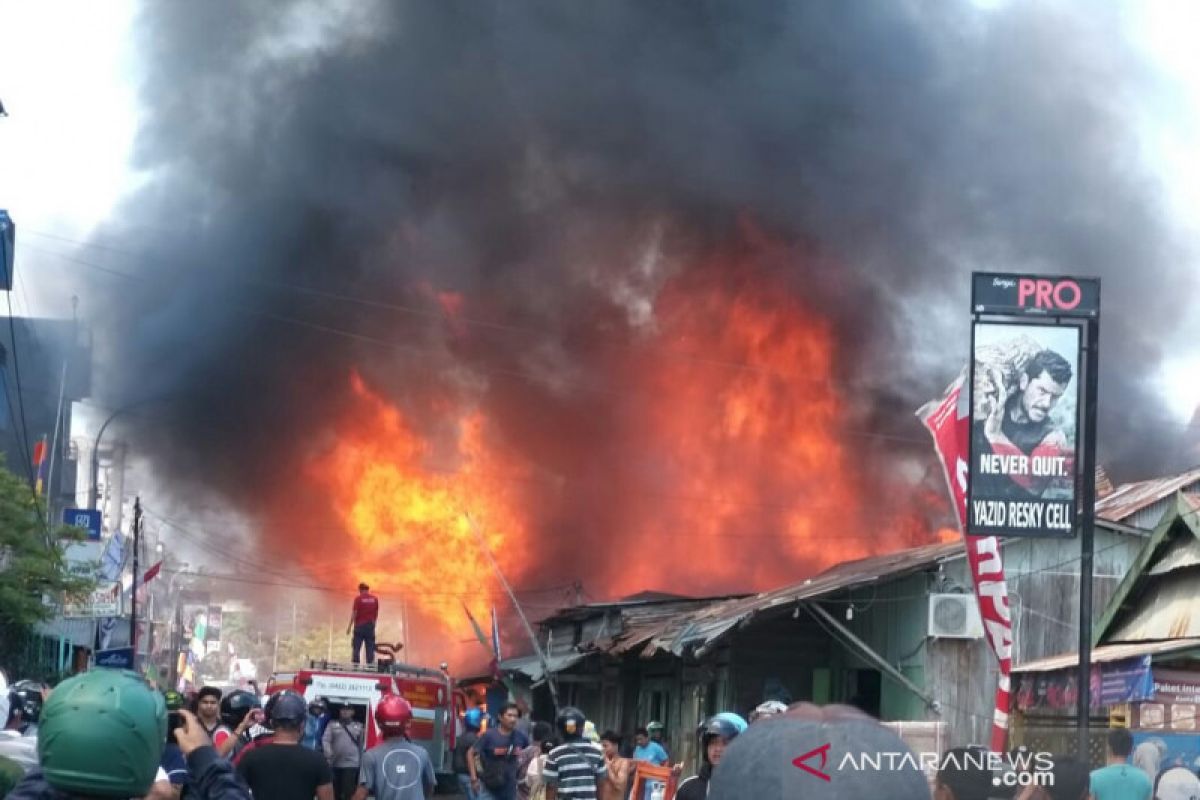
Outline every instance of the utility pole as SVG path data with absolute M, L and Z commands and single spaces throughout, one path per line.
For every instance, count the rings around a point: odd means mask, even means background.
M 524 627 L 542 667 L 556 712 L 559 707 L 559 700 L 556 681 L 546 656 L 529 621 L 516 597 L 512 588 L 499 566 L 486 542 L 481 531 L 469 513 L 464 512 L 481 549 L 486 556 L 509 597 Z
M 139 555 L 141 540 L 142 512 L 140 501 L 140 496 L 136 496 L 134 507 L 133 534 L 133 552 L 132 557 L 133 579 L 131 596 L 130 619 L 130 641 L 133 648 L 133 664 L 135 671 L 137 667 L 138 644 L 137 639 L 138 626 L 137 619 L 137 593 L 139 588 L 140 572 L 140 566 Z

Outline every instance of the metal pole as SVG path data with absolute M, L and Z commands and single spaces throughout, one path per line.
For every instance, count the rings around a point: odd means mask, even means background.
M 98 499 L 99 455 L 99 449 L 103 435 L 108 427 L 118 416 L 152 402 L 153 398 L 128 404 L 112 412 L 102 425 L 95 439 L 92 451 L 90 468 L 91 474 L 89 497 L 89 508 L 93 510 L 97 509 Z
M 468 520 L 482 550 L 490 562 L 520 618 L 542 667 L 555 709 L 559 709 L 559 701 L 556 683 L 547 658 L 528 620 L 509 583 L 501 570 L 485 540 L 480 529 L 470 514 L 464 512 L 464 516 Z
M 139 554 L 141 539 L 141 525 L 142 515 L 140 497 L 135 497 L 133 528 L 133 549 L 132 560 L 133 576 L 130 613 L 130 639 L 133 650 L 133 664 L 135 671 L 137 668 L 138 645 L 137 638 L 137 594 L 139 587 L 140 576 L 139 567 Z
M 51 525 L 55 493 L 53 479 L 59 439 L 62 426 L 63 409 L 65 397 L 65 384 L 67 373 L 68 361 L 64 359 L 61 372 L 60 385 L 54 431 L 53 435 L 48 468 L 46 488 L 46 507 L 47 525 Z
M 119 409 L 111 414 L 102 425 L 96 437 L 91 455 L 91 475 L 89 497 L 89 508 L 95 511 L 98 507 L 99 452 L 102 437 L 108 426 L 124 409 Z
M 1089 764 L 1091 688 L 1090 682 L 1092 646 L 1094 548 L 1098 390 L 1098 352 L 1099 324 L 1097 318 L 1086 321 L 1085 368 L 1086 372 L 1084 422 L 1084 443 L 1082 473 L 1080 532 L 1081 559 L 1080 563 L 1078 702 L 1077 712 L 1078 726 L 1077 750 L 1080 762 Z

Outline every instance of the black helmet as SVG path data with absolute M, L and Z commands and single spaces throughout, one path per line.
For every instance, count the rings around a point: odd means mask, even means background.
M 10 720 L 16 712 L 20 712 L 23 721 L 29 723 L 37 723 L 42 709 L 44 693 L 47 687 L 42 683 L 30 680 L 22 680 L 12 685 L 9 690 L 10 713 Z
M 708 750 L 708 743 L 715 738 L 721 738 L 726 744 L 746 730 L 747 724 L 739 715 L 725 712 L 709 719 L 699 730 L 700 750 L 704 763 L 709 763 Z
M 586 717 L 578 708 L 568 706 L 560 709 L 556 717 L 556 727 L 566 740 L 571 740 L 577 739 L 583 736 Z
M 268 703 L 270 724 L 274 727 L 279 725 L 292 726 L 302 724 L 307 714 L 307 705 L 302 695 L 291 691 L 277 693 Z
M 222 723 L 230 728 L 236 728 L 242 721 L 250 710 L 260 707 L 259 699 L 252 693 L 244 690 L 236 690 L 223 697 L 220 704 L 220 714 Z
M 273 717 L 277 706 L 279 702 L 283 697 L 290 696 L 300 697 L 303 702 L 303 696 L 294 690 L 290 689 L 283 689 L 270 695 L 264 707 L 264 715 L 269 725 Z

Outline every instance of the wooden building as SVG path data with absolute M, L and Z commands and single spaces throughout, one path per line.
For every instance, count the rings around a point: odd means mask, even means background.
M 1157 525 L 1099 616 L 1093 632 L 1093 656 L 1092 758 L 1098 762 L 1103 755 L 1102 733 L 1111 724 L 1133 728 L 1136 743 L 1153 737 L 1190 766 L 1200 754 L 1200 708 L 1195 699 L 1200 690 L 1200 496 L 1179 492 L 1167 497 L 1167 506 L 1152 513 Z M 1015 741 L 1037 749 L 1061 750 L 1069 746 L 1077 725 L 1073 690 L 1079 661 L 1074 647 L 1066 654 L 1025 663 L 1014 669 L 1013 717 Z
M 982 635 L 963 543 L 930 545 L 840 564 L 802 581 L 752 596 L 693 599 L 647 594 L 623 601 L 567 608 L 540 623 L 540 635 L 558 682 L 561 701 L 579 706 L 601 728 L 628 733 L 652 720 L 663 722 L 672 757 L 693 763 L 696 727 L 709 715 L 726 709 L 746 714 L 763 700 L 853 703 L 885 721 L 940 722 L 943 746 L 988 742 L 997 680 L 996 662 Z M 1019 662 L 1072 651 L 1077 643 L 1079 541 L 1029 539 L 1002 541 L 1014 626 L 1014 660 Z M 1118 523 L 1100 521 L 1097 531 L 1093 608 L 1102 610 L 1141 548 L 1147 533 Z M 545 716 L 549 707 L 542 666 L 535 658 L 505 660 L 503 668 L 534 686 L 535 714 Z

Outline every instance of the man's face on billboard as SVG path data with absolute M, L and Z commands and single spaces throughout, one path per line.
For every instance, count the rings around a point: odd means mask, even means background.
M 1022 397 L 1022 407 L 1025 414 L 1030 421 L 1039 423 L 1045 421 L 1065 391 L 1066 387 L 1055 381 L 1047 371 L 1043 370 L 1036 378 L 1031 379 L 1026 375 L 1022 375 L 1021 379 Z

